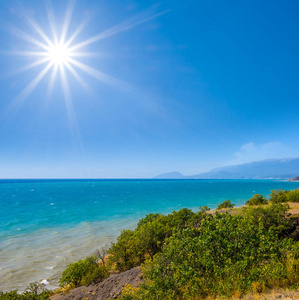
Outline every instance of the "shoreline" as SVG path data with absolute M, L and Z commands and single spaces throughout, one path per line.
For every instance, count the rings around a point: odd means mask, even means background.
M 252 194 L 261 192 L 267 194 L 274 188 L 293 189 L 298 187 L 298 183 L 253 180 L 239 181 L 212 181 L 208 180 L 176 181 L 166 181 L 157 180 L 144 182 L 136 181 L 132 186 L 132 181 L 125 182 L 121 181 L 115 187 L 115 182 L 105 181 L 83 183 L 69 184 L 59 184 L 57 196 L 53 194 L 53 185 L 48 189 L 48 184 L 12 184 L 8 186 L 6 197 L 12 205 L 4 212 L 3 224 L 17 222 L 10 229 L 11 236 L 3 238 L 0 242 L 0 246 L 3 254 L 0 258 L 0 276 L 2 280 L 0 290 L 7 291 L 16 288 L 23 291 L 30 282 L 46 280 L 55 288 L 62 272 L 68 264 L 85 257 L 98 248 L 115 240 L 123 229 L 133 228 L 137 223 L 139 219 L 150 213 L 158 212 L 167 214 L 185 207 L 191 207 L 194 212 L 198 211 L 198 206 L 216 207 L 218 203 L 230 197 L 237 205 L 236 209 L 240 208 Z M 37 207 L 37 211 L 46 209 L 50 217 L 57 215 L 60 220 L 67 220 L 59 227 L 41 228 L 32 232 L 22 234 L 16 229 L 21 225 L 22 219 L 14 221 L 15 216 L 21 213 L 31 216 L 29 227 L 24 228 L 37 228 L 35 216 L 40 217 L 39 213 L 34 215 L 32 211 L 31 202 Z M 70 217 L 75 218 L 83 216 L 85 220 L 74 226 L 67 223 L 68 209 L 66 202 L 70 207 Z M 115 219 L 105 220 L 108 211 L 111 216 L 115 207 L 117 208 Z M 117 192 L 113 197 L 106 191 L 106 187 Z M 93 214 L 91 219 L 97 219 L 97 221 L 88 221 L 89 214 Z M 32 199 L 26 212 L 27 199 Z M 106 202 L 115 201 L 105 208 Z M 46 224 L 52 224 L 50 218 Z M 104 208 L 106 215 L 101 215 Z M 25 192 L 24 197 L 19 191 Z M 73 199 L 73 194 L 79 195 Z M 82 209 L 82 213 L 76 213 Z

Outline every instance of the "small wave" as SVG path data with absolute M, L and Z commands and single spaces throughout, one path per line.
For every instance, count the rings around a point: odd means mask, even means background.
M 50 267 L 45 267 L 45 269 L 51 270 L 56 266 L 48 266 Z
M 43 281 L 42 279 L 40 283 L 44 284 L 45 285 L 49 285 L 49 282 L 45 279 L 43 279 Z

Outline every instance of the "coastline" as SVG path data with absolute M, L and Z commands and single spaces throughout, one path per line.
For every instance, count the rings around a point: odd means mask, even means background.
M 2 224 L 6 226 L 1 229 L 3 234 L 0 240 L 0 246 L 3 254 L 0 259 L 1 270 L 0 275 L 2 279 L 0 290 L 7 291 L 16 288 L 21 291 L 25 289 L 30 282 L 47 280 L 50 286 L 57 287 L 57 282 L 68 263 L 73 262 L 85 257 L 101 246 L 109 244 L 116 239 L 122 229 L 134 228 L 140 218 L 149 213 L 159 212 L 165 214 L 186 207 L 192 208 L 195 212 L 198 207 L 206 205 L 212 208 L 229 197 L 239 207 L 255 193 L 270 193 L 270 189 L 274 189 L 279 187 L 293 189 L 298 187 L 298 183 L 277 181 L 243 180 L 229 180 L 225 181 L 215 180 L 170 181 L 150 180 L 143 182 L 139 180 L 121 181 L 106 181 L 47 182 L 41 181 L 37 182 L 9 183 L 5 196 L 6 202 L 9 206 L 3 210 L 4 219 Z M 53 223 L 59 225 L 56 220 L 63 220 L 62 226 L 49 226 Z M 54 188 L 57 195 L 52 193 Z M 26 199 L 31 199 L 30 204 Z M 25 222 L 21 217 L 26 217 Z

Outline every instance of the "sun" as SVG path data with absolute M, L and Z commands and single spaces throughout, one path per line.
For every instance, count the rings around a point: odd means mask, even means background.
M 75 1 L 69 0 L 61 26 L 57 28 L 57 24 L 55 21 L 54 12 L 51 5 L 47 6 L 48 26 L 50 30 L 44 29 L 29 15 L 25 13 L 26 24 L 30 27 L 24 30 L 13 26 L 10 31 L 11 33 L 25 42 L 24 46 L 27 50 L 7 51 L 7 55 L 13 55 L 25 57 L 32 60 L 28 64 L 16 71 L 17 74 L 27 72 L 38 67 L 41 69 L 30 82 L 26 85 L 12 102 L 10 106 L 14 107 L 28 98 L 40 82 L 48 75 L 48 96 L 50 96 L 56 81 L 61 82 L 62 89 L 68 110 L 71 110 L 72 104 L 71 88 L 70 83 L 69 76 L 72 76 L 75 81 L 84 88 L 89 86 L 82 76 L 84 73 L 104 83 L 127 91 L 131 89 L 126 83 L 82 62 L 82 58 L 100 56 L 99 48 L 94 45 L 95 52 L 89 52 L 88 47 L 100 41 L 129 30 L 138 25 L 156 18 L 167 12 L 167 11 L 158 12 L 153 8 L 100 32 L 86 39 L 79 38 L 86 23 L 75 24 L 72 21 L 72 16 L 74 11 Z
M 68 47 L 64 44 L 60 43 L 56 43 L 56 44 L 49 46 L 48 49 L 47 56 L 50 62 L 57 66 L 64 66 L 68 64 L 66 63 L 69 63 L 71 56 L 71 52 Z

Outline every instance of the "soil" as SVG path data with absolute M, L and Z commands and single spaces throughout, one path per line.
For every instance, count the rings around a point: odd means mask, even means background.
M 60 293 L 55 295 L 51 297 L 51 300 L 101 300 L 116 299 L 122 295 L 122 289 L 127 283 L 135 287 L 139 286 L 143 282 L 142 271 L 137 267 L 132 269 L 118 274 L 114 274 L 100 282 L 87 286 L 81 286 L 70 291 L 66 294 Z

